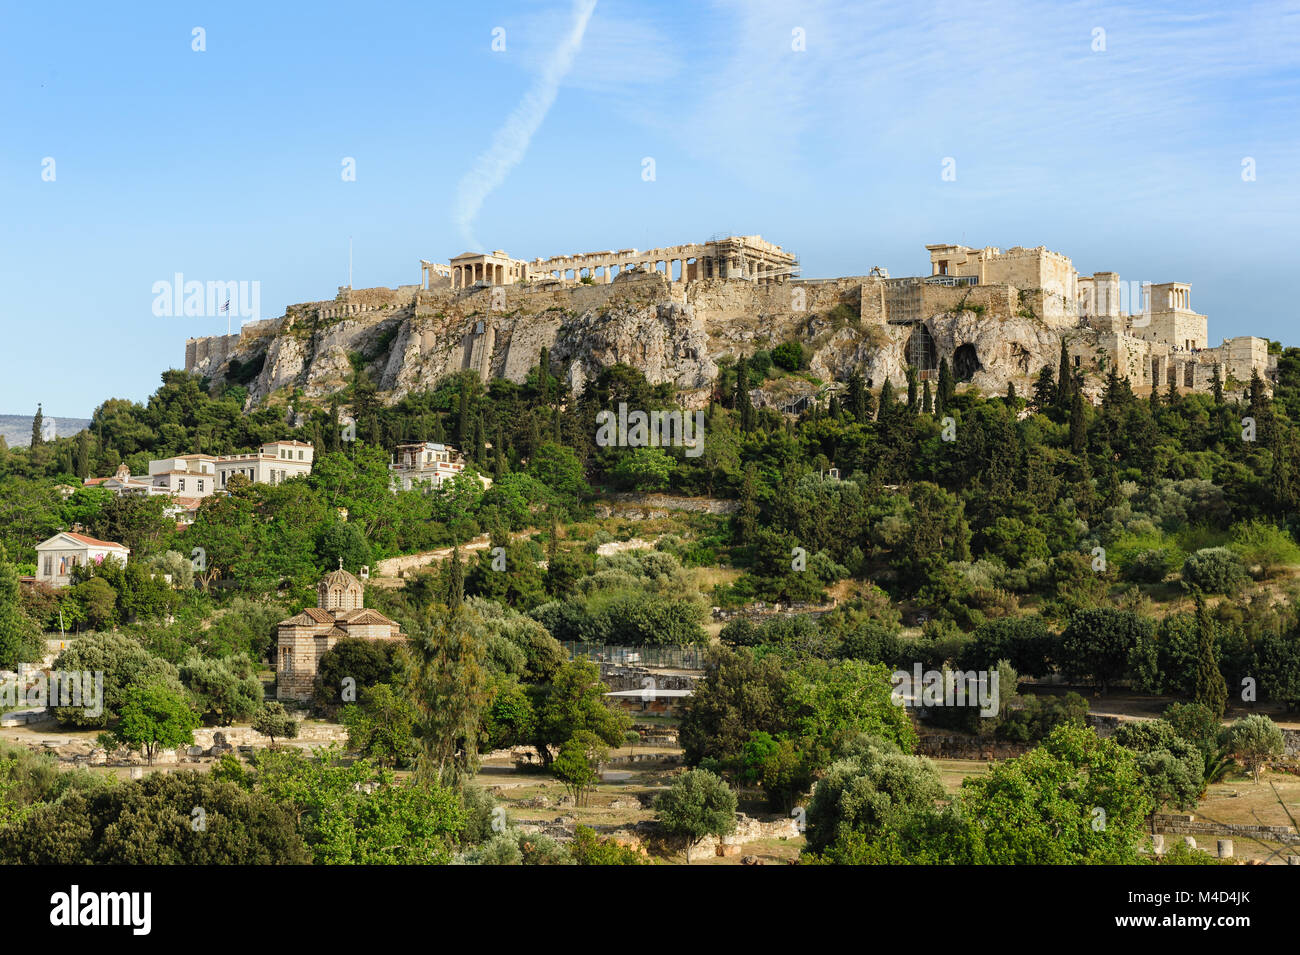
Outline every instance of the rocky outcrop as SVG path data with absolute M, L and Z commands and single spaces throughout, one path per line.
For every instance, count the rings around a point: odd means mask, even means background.
M 342 290 L 337 300 L 293 306 L 284 318 L 243 330 L 235 343 L 223 339 L 219 348 L 190 343 L 187 368 L 214 381 L 226 378 L 247 384 L 250 406 L 287 397 L 296 390 L 317 400 L 343 387 L 358 364 L 368 369 L 387 403 L 435 386 L 441 378 L 465 371 L 522 382 L 545 347 L 575 393 L 604 369 L 621 362 L 640 369 L 651 383 L 672 382 L 691 407 L 708 402 L 720 360 L 797 339 L 804 345 L 810 377 L 779 378 L 754 392 L 754 403 L 789 410 L 857 370 L 877 389 L 887 379 L 902 388 L 908 365 L 947 356 L 957 378 L 988 392 L 1003 392 L 1008 381 L 1028 383 L 1042 366 L 1056 362 L 1062 333 L 1008 302 L 921 315 L 910 323 L 885 324 L 863 307 L 880 292 L 863 279 L 764 285 L 738 280 L 705 280 L 683 285 L 656 273 L 630 273 L 607 285 L 567 285 L 557 282 L 460 290 Z

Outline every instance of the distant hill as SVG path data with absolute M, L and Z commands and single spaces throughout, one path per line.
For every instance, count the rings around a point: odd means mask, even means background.
M 9 447 L 26 446 L 30 444 L 33 415 L 0 415 L 0 432 Z M 44 416 L 47 429 L 51 420 L 55 422 L 56 436 L 64 437 L 73 435 L 87 427 L 91 419 Z

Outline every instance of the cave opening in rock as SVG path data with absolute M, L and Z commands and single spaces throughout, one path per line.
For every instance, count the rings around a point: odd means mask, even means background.
M 958 381 L 969 381 L 982 367 L 978 354 L 973 344 L 967 343 L 958 347 L 954 353 L 953 360 L 953 370 L 954 378 Z

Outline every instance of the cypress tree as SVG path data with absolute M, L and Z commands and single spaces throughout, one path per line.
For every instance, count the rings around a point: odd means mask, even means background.
M 859 371 L 855 371 L 849 376 L 847 398 L 849 412 L 857 422 L 867 421 L 866 387 L 862 376 Z
M 540 349 L 538 382 L 540 403 L 544 406 L 550 402 L 550 369 L 549 349 L 544 346 Z
M 742 355 L 737 364 L 737 376 L 734 406 L 738 410 L 741 430 L 747 433 L 753 430 L 756 423 L 754 411 L 749 393 L 749 375 L 747 359 Z
M 1069 429 L 1071 448 L 1076 455 L 1082 454 L 1086 447 L 1086 430 L 1082 396 L 1080 392 L 1074 391 L 1070 412 Z
M 341 429 L 339 405 L 337 396 L 331 398 L 329 409 L 329 426 L 325 436 L 326 440 L 325 447 L 326 451 L 337 451 L 340 445 Z
M 38 408 L 32 423 L 30 447 L 33 451 L 44 444 L 43 424 L 44 418 L 41 404 L 38 402 Z
M 915 366 L 909 366 L 907 370 L 907 400 L 908 410 L 914 414 L 919 412 L 918 399 L 918 385 L 917 374 Z
M 553 561 L 557 556 L 559 552 L 558 537 L 558 519 L 554 513 L 548 511 L 549 520 L 548 535 L 548 540 L 546 549 L 546 553 L 548 561 Z
M 948 360 L 946 356 L 940 359 L 938 374 L 936 409 L 936 413 L 940 413 L 941 411 L 950 407 L 955 394 L 955 383 L 952 376 Z
M 1040 372 L 1035 384 L 1033 392 L 1033 404 L 1036 411 L 1043 412 L 1056 405 L 1056 386 L 1053 371 L 1050 365 L 1044 365 Z
M 1226 709 L 1228 693 L 1226 684 L 1215 659 L 1214 646 L 1214 623 L 1203 596 L 1198 593 L 1196 597 L 1197 658 L 1193 679 L 1193 700 L 1206 706 L 1213 712 L 1216 720 L 1222 718 Z
M 738 493 L 738 506 L 735 514 L 734 535 L 737 542 L 744 545 L 751 541 L 758 526 L 760 511 L 757 499 L 758 491 L 756 466 L 751 462 L 744 469 Z
M 878 404 L 877 421 L 884 422 L 892 415 L 896 405 L 895 392 L 891 381 L 887 377 L 881 389 Z
M 459 608 L 464 598 L 464 570 L 460 556 L 458 542 L 453 548 L 453 553 L 445 569 L 443 579 L 443 587 L 448 606 L 454 610 Z
M 1058 379 L 1056 391 L 1056 400 L 1058 407 L 1067 408 L 1071 406 L 1072 396 L 1075 389 L 1069 366 L 1070 357 L 1066 340 L 1062 336 L 1058 366 Z
M 930 388 L 929 381 L 927 380 L 923 382 L 922 410 L 927 414 L 934 414 L 934 403 Z
M 77 436 L 74 472 L 78 478 L 83 480 L 89 476 L 91 451 L 90 444 L 90 433 L 86 430 L 82 430 Z
M 486 437 L 484 421 L 481 413 L 475 417 L 474 436 L 473 460 L 476 464 L 481 466 L 485 464 L 486 448 Z

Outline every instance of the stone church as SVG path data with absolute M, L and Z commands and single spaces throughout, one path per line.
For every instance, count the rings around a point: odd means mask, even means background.
M 278 623 L 277 698 L 283 700 L 306 700 L 311 698 L 313 684 L 321 657 L 341 639 L 350 637 L 371 640 L 391 640 L 406 639 L 398 624 L 376 610 L 364 608 L 363 585 L 354 575 L 342 569 L 340 561 L 340 568 L 327 574 L 318 585 L 318 605 Z

